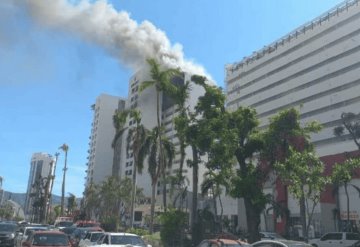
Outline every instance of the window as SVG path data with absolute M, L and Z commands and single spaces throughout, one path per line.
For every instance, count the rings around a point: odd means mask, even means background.
M 342 238 L 342 233 L 327 233 L 329 234 L 325 234 L 321 239 L 321 241 L 334 240 L 341 240 Z

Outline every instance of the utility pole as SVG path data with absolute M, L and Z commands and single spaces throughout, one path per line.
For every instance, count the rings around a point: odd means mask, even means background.
M 69 147 L 68 145 L 64 143 L 59 149 L 62 149 L 64 151 L 65 155 L 65 159 L 63 171 L 62 191 L 61 200 L 61 216 L 65 215 L 64 214 L 64 206 L 65 188 L 65 182 L 67 167 L 67 155 Z

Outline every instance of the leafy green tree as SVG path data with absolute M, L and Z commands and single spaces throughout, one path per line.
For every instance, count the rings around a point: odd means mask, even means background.
M 110 176 L 104 181 L 99 188 L 98 192 L 99 198 L 101 202 L 99 209 L 101 213 L 100 216 L 100 220 L 107 221 L 114 218 L 117 219 L 117 224 L 120 217 L 120 204 L 129 205 L 130 203 L 131 197 L 132 183 L 130 178 L 121 179 L 116 176 Z
M 68 214 L 71 215 L 75 212 L 74 211 L 77 207 L 76 196 L 74 194 L 70 193 L 69 192 L 69 197 L 67 199 L 67 204 Z
M 300 210 L 300 215 L 303 232 L 304 241 L 308 241 L 308 230 L 311 223 L 314 210 L 316 206 L 320 201 L 320 193 L 325 190 L 326 186 L 331 180 L 323 175 L 324 169 L 324 165 L 314 153 L 308 150 L 301 151 L 297 151 L 291 148 L 290 149 L 290 153 L 286 160 L 282 162 L 277 162 L 274 166 L 276 171 L 283 183 L 287 185 L 289 191 L 295 198 L 299 200 Z M 307 208 L 306 205 L 309 205 L 310 200 L 312 203 L 312 208 Z
M 297 151 L 301 151 L 305 150 L 312 151 L 313 149 L 310 138 L 310 134 L 320 131 L 322 127 L 317 121 L 313 121 L 303 124 L 305 125 L 300 124 L 300 112 L 294 108 L 290 108 L 282 111 L 270 119 L 269 127 L 261 135 L 262 140 L 264 140 L 264 146 L 260 153 L 260 159 L 263 172 L 266 178 L 273 170 L 275 162 L 284 162 L 288 156 L 289 157 L 291 148 Z M 286 231 L 288 232 L 289 225 L 288 224 L 288 220 L 286 220 Z M 278 206 L 286 207 L 286 204 Z
M 345 130 L 349 133 L 352 139 L 356 145 L 359 150 L 360 150 L 360 118 L 359 114 L 355 114 L 351 112 L 345 113 L 345 112 L 341 114 L 341 117 L 342 125 L 338 126 L 334 128 L 334 135 L 337 136 L 342 136 L 345 134 Z
M 55 219 L 60 216 L 61 216 L 61 205 L 56 205 L 54 208 L 55 218 L 54 216 Z
M 160 217 L 160 221 L 162 225 L 161 232 L 160 230 L 160 235 L 162 242 L 165 246 L 183 246 L 183 242 L 185 234 L 185 230 L 187 225 L 187 217 L 188 217 L 186 213 L 179 210 L 171 209 L 167 210 L 169 211 L 163 213 Z
M 156 93 L 156 100 L 157 126 L 158 132 L 159 132 L 157 136 L 159 145 L 158 144 L 159 150 L 158 149 L 159 155 L 159 166 L 163 172 L 161 175 L 163 176 L 163 181 L 165 181 L 165 174 L 164 170 L 165 164 L 164 149 L 163 151 L 164 145 L 162 144 L 163 140 L 163 130 L 161 127 L 161 120 L 160 116 L 161 110 L 161 99 L 164 94 L 172 94 L 177 89 L 171 81 L 174 76 L 180 75 L 180 71 L 177 69 L 162 69 L 159 63 L 154 59 L 151 58 L 147 60 L 149 67 L 150 65 L 150 70 L 151 80 L 143 81 L 139 88 L 141 92 L 147 88 L 151 87 L 155 87 Z M 167 206 L 166 199 L 166 184 L 163 184 L 163 202 L 165 210 Z
M 205 91 L 203 95 L 199 97 L 193 114 L 190 114 L 190 119 L 186 133 L 188 146 L 189 144 L 193 151 L 193 158 L 189 164 L 193 169 L 193 185 L 192 226 L 192 233 L 193 244 L 197 244 L 200 239 L 198 233 L 201 229 L 195 229 L 203 226 L 199 220 L 197 211 L 198 183 L 198 174 L 199 166 L 204 165 L 214 176 L 216 173 L 216 182 L 219 187 L 221 182 L 223 186 L 228 187 L 228 183 L 229 179 L 223 179 L 234 164 L 235 142 L 233 131 L 229 126 L 229 115 L 225 110 L 225 95 L 221 88 L 206 83 L 205 77 L 195 75 L 191 77 L 194 83 L 203 87 Z M 216 215 L 213 220 L 216 220 Z
M 236 111 L 232 112 L 229 117 L 229 129 L 232 130 L 235 141 L 235 149 L 234 153 L 239 167 L 236 170 L 236 176 L 233 176 L 232 181 L 232 187 L 230 192 L 233 197 L 238 198 L 243 198 L 246 211 L 247 226 L 249 233 L 249 241 L 252 242 L 259 240 L 260 238 L 258 230 L 260 222 L 260 216 L 267 202 L 266 197 L 263 192 L 263 184 L 265 180 L 265 176 L 260 166 L 258 166 L 254 158 L 256 154 L 262 150 L 263 146 L 263 142 L 259 135 L 258 126 L 259 122 L 256 116 L 256 111 L 248 107 L 239 107 Z
M 351 185 L 358 192 L 360 197 L 360 188 L 357 186 L 350 183 L 354 174 L 355 170 L 360 167 L 360 159 L 350 159 L 352 158 L 348 159 L 344 162 L 339 164 L 339 163 L 335 164 L 332 172 L 331 179 L 334 185 L 337 192 L 337 197 L 339 196 L 338 193 L 340 186 L 343 186 L 345 191 L 346 198 L 347 212 L 347 230 L 349 231 L 351 230 L 350 219 L 350 198 L 348 192 L 348 185 Z
M 15 212 L 13 207 L 11 203 L 7 202 L 6 202 L 2 204 L 0 208 L 0 218 L 7 219 L 7 220 L 11 220 L 13 217 Z
M 90 183 L 89 186 L 86 187 L 83 193 L 83 201 L 82 210 L 84 211 L 86 219 L 90 220 L 90 219 L 94 218 L 91 216 L 96 216 L 97 210 L 96 210 L 99 206 L 100 201 L 98 191 L 98 186 L 92 183 Z

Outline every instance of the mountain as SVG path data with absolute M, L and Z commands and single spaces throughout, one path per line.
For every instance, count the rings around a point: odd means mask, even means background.
M 14 193 L 6 191 L 4 193 L 4 200 L 12 200 L 19 204 L 23 208 L 24 208 L 26 197 L 26 193 Z M 52 205 L 60 205 L 61 203 L 61 196 L 53 195 L 52 196 Z M 81 198 L 77 198 L 77 205 L 80 205 Z M 65 205 L 67 202 L 67 197 L 65 197 Z

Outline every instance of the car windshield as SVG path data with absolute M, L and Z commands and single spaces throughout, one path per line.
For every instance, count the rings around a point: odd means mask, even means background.
M 73 222 L 69 221 L 63 221 L 58 223 L 57 222 L 56 227 L 69 227 L 73 225 Z
M 16 230 L 17 226 L 18 225 L 12 224 L 0 224 L 0 231 L 5 232 L 14 232 Z
M 96 233 L 92 233 L 91 236 L 90 240 L 91 242 L 95 242 L 104 234 L 102 232 L 98 232 Z
M 145 244 L 142 239 L 138 236 L 128 236 L 124 235 L 122 236 L 111 236 L 111 244 L 119 245 L 123 245 L 128 244 L 138 246 L 143 246 L 145 247 Z
M 42 228 L 30 228 L 26 229 L 24 235 L 28 236 L 31 232 L 37 231 L 41 231 L 42 229 L 42 231 L 48 229 L 44 227 Z
M 68 246 L 69 244 L 67 236 L 62 234 L 35 234 L 32 243 L 35 246 Z

